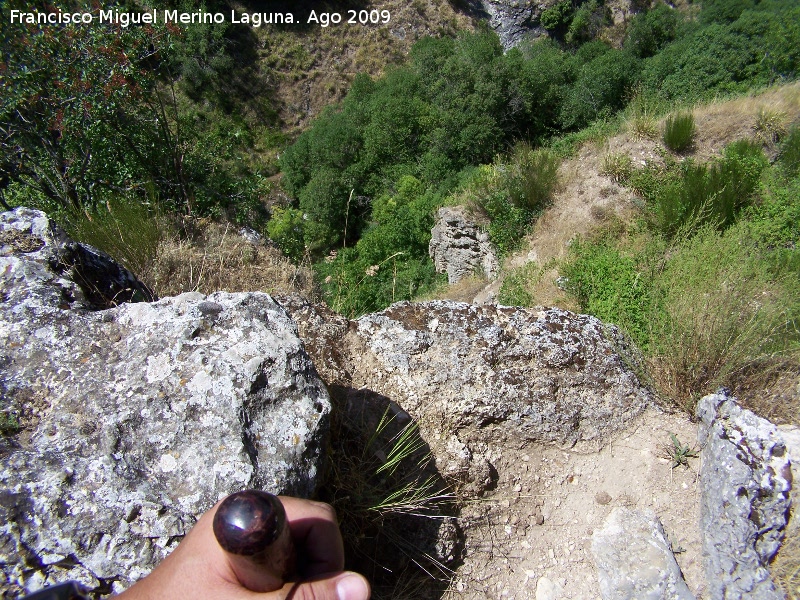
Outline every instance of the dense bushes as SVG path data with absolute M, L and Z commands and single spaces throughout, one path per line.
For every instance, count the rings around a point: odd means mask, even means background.
M 436 277 L 433 265 L 428 257 L 428 245 L 435 209 L 443 203 L 441 197 L 428 189 L 415 177 L 407 175 L 400 178 L 392 192 L 381 195 L 374 203 L 371 222 L 355 246 L 338 249 L 316 266 L 329 306 L 351 317 L 380 309 L 395 301 L 413 298 L 416 294 L 435 283 Z
M 623 328 L 646 353 L 652 377 L 663 394 L 690 408 L 698 396 L 720 385 L 734 385 L 748 372 L 771 368 L 796 369 L 800 356 L 800 208 L 800 179 L 780 164 L 770 168 L 760 146 L 745 140 L 729 145 L 718 160 L 704 166 L 687 160 L 682 165 L 670 164 L 663 170 L 648 168 L 630 174 L 625 181 L 635 184 L 646 199 L 645 214 L 655 227 L 634 228 L 626 232 L 608 233 L 571 244 L 568 260 L 559 269 L 564 277 L 564 286 L 582 309 Z M 787 136 L 783 150 L 791 143 Z
M 156 200 L 168 211 L 225 217 L 249 222 L 265 216 L 258 200 L 267 190 L 262 165 L 250 152 L 263 128 L 230 109 L 243 90 L 232 90 L 229 82 L 237 78 L 222 75 L 232 63 L 226 51 L 226 27 L 178 27 L 159 24 L 125 27 L 95 23 L 91 26 L 5 24 L 2 30 L 4 92 L 0 99 L 0 164 L 7 187 L 7 201 L 38 206 L 49 211 L 79 212 L 109 202 L 140 202 Z M 194 0 L 186 0 L 179 3 L 185 11 L 197 5 Z M 201 76 L 195 66 L 203 63 L 211 69 Z M 199 94 L 199 89 L 216 89 L 215 94 Z M 229 98 L 222 108 L 219 98 Z M 269 111 L 255 111 L 261 118 Z
M 768 163 L 765 155 L 759 146 L 745 139 L 728 145 L 720 159 L 709 164 L 698 164 L 689 159 L 680 164 L 669 163 L 665 171 L 659 172 L 651 166 L 631 175 L 630 180 L 648 200 L 652 223 L 659 232 L 670 239 L 678 234 L 689 235 L 702 226 L 708 224 L 721 230 L 732 225 L 738 213 L 752 201 L 761 175 Z
M 304 246 L 318 258 L 343 245 L 335 261 L 341 275 L 346 261 L 356 261 L 353 272 L 363 273 L 395 253 L 414 254 L 400 246 L 366 261 L 366 247 L 375 247 L 375 210 L 380 198 L 394 198 L 396 181 L 412 176 L 419 184 L 419 194 L 441 194 L 471 201 L 487 218 L 491 238 L 503 254 L 524 236 L 542 203 L 534 199 L 539 179 L 521 176 L 519 156 L 498 160 L 494 158 L 523 139 L 534 146 L 589 125 L 600 128 L 632 99 L 651 98 L 693 100 L 767 83 L 796 73 L 798 54 L 785 40 L 800 32 L 800 14 L 785 0 L 730 4 L 708 1 L 699 20 L 687 21 L 679 11 L 661 3 L 633 18 L 621 50 L 594 39 L 606 16 L 602 1 L 560 2 L 543 11 L 541 22 L 557 40 L 540 40 L 504 53 L 496 35 L 486 30 L 453 38 L 423 39 L 412 48 L 408 64 L 392 69 L 378 81 L 358 76 L 345 100 L 326 111 L 280 158 L 287 188 L 303 215 Z M 670 238 L 688 227 L 695 230 L 706 222 L 727 228 L 751 196 L 756 158 L 731 154 L 711 168 L 688 164 L 665 173 L 635 173 L 632 184 L 649 190 L 654 225 Z M 357 276 L 361 284 L 385 286 L 376 275 Z M 354 208 L 347 201 L 353 196 L 367 200 Z M 319 272 L 332 277 L 329 267 L 322 266 Z M 422 252 L 416 255 L 422 266 L 426 260 Z M 369 239 L 357 253 L 358 242 Z

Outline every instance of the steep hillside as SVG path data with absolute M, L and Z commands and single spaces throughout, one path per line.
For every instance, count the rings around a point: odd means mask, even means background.
M 277 110 L 281 121 L 290 133 L 303 128 L 326 106 L 342 99 L 356 74 L 364 72 L 374 77 L 382 74 L 388 65 L 403 61 L 412 44 L 423 36 L 454 36 L 458 31 L 474 29 L 474 20 L 464 11 L 456 10 L 448 0 L 417 0 L 410 2 L 388 1 L 350 1 L 326 3 L 310 2 L 291 3 L 290 9 L 300 16 L 301 25 L 268 26 L 253 30 L 258 38 L 258 55 L 261 67 L 273 87 Z M 342 24 L 307 23 L 313 9 L 319 18 L 324 13 L 340 13 Z M 352 18 L 378 19 L 378 23 L 347 23 Z

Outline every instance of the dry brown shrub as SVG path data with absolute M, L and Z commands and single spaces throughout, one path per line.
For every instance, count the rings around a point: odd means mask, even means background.
M 188 291 L 196 291 L 206 294 L 218 291 L 238 292 L 261 291 L 272 294 L 283 293 L 297 293 L 315 301 L 321 297 L 314 283 L 312 272 L 308 264 L 295 265 L 276 248 L 268 245 L 252 243 L 239 235 L 237 227 L 204 220 L 192 220 L 182 223 L 181 234 L 169 237 L 160 244 L 155 260 L 149 272 L 142 276 L 155 290 L 160 297 L 176 295 Z

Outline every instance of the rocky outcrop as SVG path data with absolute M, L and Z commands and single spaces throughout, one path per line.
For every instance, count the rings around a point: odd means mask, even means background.
M 72 241 L 62 229 L 41 212 L 25 208 L 0 213 L 0 253 L 5 271 L 4 277 L 25 278 L 25 284 L 20 286 L 6 286 L 4 303 L 16 306 L 16 310 L 48 311 L 52 309 L 101 309 L 127 302 L 155 299 L 153 293 L 132 274 L 98 249 Z
M 549 1 L 531 2 L 527 0 L 480 0 L 480 7 L 487 17 L 490 25 L 498 35 L 505 49 L 509 49 L 517 45 L 528 34 L 539 35 L 546 33 L 544 29 L 538 26 L 538 21 L 543 10 L 556 3 L 555 0 Z
M 592 550 L 598 570 L 601 596 L 605 600 L 695 600 L 685 582 L 662 524 L 654 514 L 620 507 L 614 510 L 607 519 L 602 529 L 594 532 L 592 539 Z
M 534 311 L 517 308 L 471 305 L 457 302 L 397 303 L 384 311 L 350 321 L 294 297 L 278 298 L 298 324 L 300 334 L 327 382 L 347 393 L 350 403 L 366 403 L 373 394 L 391 400 L 416 419 L 437 460 L 437 465 L 442 474 L 466 477 L 477 492 L 491 484 L 493 467 L 483 455 L 490 445 L 517 446 L 534 441 L 571 445 L 580 442 L 595 443 L 622 427 L 650 403 L 652 397 L 630 368 L 629 350 L 617 331 L 594 318 L 557 309 Z
M 194 292 L 152 303 L 125 304 L 101 311 L 96 297 L 119 299 L 125 291 L 141 289 L 133 277 L 103 255 L 72 241 L 41 213 L 17 209 L 0 219 L 0 339 L 2 371 L 0 405 L 7 421 L 16 420 L 18 431 L 0 438 L 0 560 L 6 592 L 35 589 L 50 583 L 74 578 L 100 594 L 123 588 L 151 570 L 176 544 L 201 513 L 227 493 L 249 487 L 299 495 L 310 495 L 317 485 L 330 408 L 329 397 L 300 342 L 295 325 L 271 297 L 258 293 L 200 295 Z M 66 247 L 76 256 L 94 256 L 95 272 L 116 273 L 115 282 L 89 280 L 83 259 L 67 266 L 60 260 Z
M 784 596 L 775 589 L 766 566 L 777 551 L 783 538 L 790 504 L 789 493 L 792 482 L 789 456 L 785 442 L 773 424 L 742 408 L 723 392 L 707 396 L 700 401 L 696 412 L 701 421 L 698 438 L 702 447 L 700 476 L 701 496 L 701 525 L 710 599 L 717 600 L 725 598 L 780 599 Z
M 488 233 L 468 218 L 463 207 L 457 206 L 446 206 L 439 210 L 436 225 L 432 228 L 429 253 L 434 262 L 437 273 L 448 273 L 448 284 L 453 284 L 470 275 L 480 274 L 488 279 L 495 279 L 499 271 L 499 262 L 494 248 L 489 239 Z

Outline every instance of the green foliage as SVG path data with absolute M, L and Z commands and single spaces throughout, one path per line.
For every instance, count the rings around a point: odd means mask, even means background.
M 504 305 L 529 307 L 534 304 L 534 298 L 530 290 L 533 285 L 541 278 L 542 271 L 535 262 L 531 262 L 508 274 L 504 279 L 498 294 L 498 303 Z
M 488 230 L 490 239 L 497 249 L 500 255 L 503 256 L 514 250 L 519 245 L 536 214 L 525 206 L 516 204 L 512 199 L 509 188 L 509 180 L 513 182 L 514 176 L 508 173 L 508 167 L 501 163 L 496 165 L 484 165 L 475 170 L 463 193 L 464 200 L 470 205 L 480 211 L 489 219 Z
M 699 458 L 698 450 L 690 446 L 682 444 L 674 433 L 670 433 L 670 438 L 673 445 L 665 447 L 665 453 L 667 458 L 672 461 L 672 467 L 673 469 L 680 466 L 687 468 L 689 467 L 689 458 Z
M 570 247 L 569 257 L 559 271 L 565 279 L 565 288 L 579 303 L 580 309 L 619 326 L 629 334 L 642 349 L 650 346 L 648 322 L 651 299 L 651 281 L 647 272 L 639 265 L 637 258 L 616 248 L 612 240 L 601 239 L 593 241 L 576 241 Z
M 211 106 L 194 104 L 179 92 L 187 86 L 173 86 L 173 68 L 179 63 L 188 65 L 194 48 L 199 52 L 201 44 L 187 41 L 197 35 L 214 36 L 215 27 L 179 28 L 162 24 L 128 27 L 94 23 L 91 27 L 71 25 L 34 25 L 10 23 L 3 28 L 4 93 L 0 98 L 0 166 L 14 185 L 29 188 L 42 206 L 77 212 L 94 209 L 110 191 L 141 201 L 156 199 L 171 210 L 206 215 L 226 216 L 251 222 L 263 217 L 258 199 L 265 189 L 264 180 L 242 155 L 254 144 L 251 128 L 240 117 L 226 114 Z M 219 72 L 229 70 L 230 63 L 223 64 L 211 57 Z M 231 97 L 221 91 L 218 97 Z
M 435 209 L 441 205 L 441 197 L 424 187 L 419 180 L 411 176 L 403 176 L 397 183 L 395 193 L 383 195 L 374 202 L 370 226 L 354 246 L 337 250 L 330 258 L 320 263 L 316 267 L 328 305 L 351 317 L 382 309 L 395 301 L 411 299 L 422 290 L 432 286 L 437 280 L 434 267 L 428 256 L 428 247 Z
M 0 412 L 0 435 L 9 436 L 14 435 L 19 432 L 21 427 L 17 418 L 13 413 L 7 412 Z
M 663 50 L 647 59 L 642 72 L 642 80 L 646 89 L 661 94 L 667 100 L 697 101 L 723 94 L 742 93 L 755 86 L 763 86 L 777 79 L 794 77 L 800 66 L 800 55 L 794 42 L 800 39 L 800 10 L 786 2 L 762 2 L 749 10 L 743 10 L 743 5 L 722 0 L 713 4 L 705 4 L 701 15 L 714 13 L 710 18 L 701 18 L 701 23 L 684 28 L 673 42 L 666 45 Z M 717 13 L 724 10 L 725 16 Z
M 628 29 L 623 48 L 640 58 L 647 58 L 656 54 L 677 36 L 681 20 L 679 12 L 666 4 L 659 2 L 655 7 L 634 17 Z
M 781 145 L 779 158 L 779 162 L 786 174 L 790 177 L 796 177 L 800 171 L 800 126 L 794 126 L 790 131 Z
M 685 150 L 691 146 L 695 133 L 695 127 L 694 118 L 691 113 L 678 113 L 667 117 L 664 128 L 663 139 L 666 146 L 671 150 L 675 152 L 680 152 Z
M 672 250 L 664 263 L 654 284 L 655 309 L 650 320 L 650 351 L 656 366 L 655 376 L 665 394 L 690 406 L 696 398 L 720 385 L 729 384 L 732 376 L 768 357 L 797 355 L 800 308 L 797 271 L 777 270 L 749 233 L 746 224 L 742 223 L 722 233 L 709 226 L 703 227 L 692 237 Z
M 600 172 L 618 183 L 626 183 L 629 179 L 633 170 L 632 161 L 629 155 L 622 153 L 610 153 L 604 156 L 602 166 Z
M 276 206 L 272 209 L 272 217 L 267 224 L 268 237 L 275 242 L 284 254 L 296 261 L 303 256 L 305 249 L 305 242 L 304 221 L 302 211 L 289 207 L 283 208 Z
M 755 8 L 758 0 L 704 0 L 700 17 L 700 20 L 705 23 L 731 23 L 739 19 L 743 12 Z
M 508 191 L 511 203 L 517 207 L 533 213 L 537 213 L 544 209 L 550 202 L 558 184 L 558 169 L 561 161 L 551 151 L 544 149 L 532 149 L 528 143 L 520 142 L 514 148 L 504 169 L 504 186 Z
M 690 160 L 685 161 L 671 173 L 659 175 L 647 174 L 632 177 L 633 184 L 642 186 L 643 194 L 650 204 L 654 224 L 657 230 L 669 238 L 679 235 L 688 235 L 707 223 L 722 230 L 732 225 L 740 211 L 752 202 L 760 177 L 768 162 L 760 147 L 746 139 L 730 144 L 726 149 L 722 158 L 710 165 L 697 164 Z
M 581 66 L 574 84 L 567 89 L 560 111 L 560 121 L 564 129 L 571 129 L 583 127 L 595 120 L 608 118 L 616 111 L 623 108 L 628 90 L 637 79 L 640 66 L 639 60 L 630 53 L 610 48 Z
M 562 0 L 552 6 L 545 9 L 540 16 L 540 24 L 549 31 L 555 31 L 566 26 L 570 19 L 573 13 L 573 5 L 571 0 Z
M 575 46 L 593 39 L 597 36 L 602 26 L 607 25 L 611 22 L 610 16 L 610 12 L 604 5 L 603 0 L 590 0 L 583 4 L 576 10 L 568 28 L 565 38 L 566 43 L 572 46 Z
M 132 189 L 153 176 L 159 165 L 158 151 L 165 145 L 156 121 L 159 116 L 148 103 L 154 96 L 155 76 L 148 67 L 149 62 L 157 58 L 169 41 L 167 32 L 150 27 L 133 27 L 119 30 L 104 26 L 45 26 L 5 23 L 2 31 L 4 74 L 3 93 L 0 97 L 0 165 L 13 182 L 35 189 L 57 206 L 75 211 L 97 203 L 96 192 L 101 189 Z
M 73 239 L 93 246 L 108 254 L 128 269 L 153 289 L 152 273 L 157 257 L 160 243 L 164 240 L 167 234 L 167 228 L 157 207 L 152 203 L 148 205 L 107 194 L 105 202 L 90 210 L 71 214 L 64 223 L 65 228 Z

